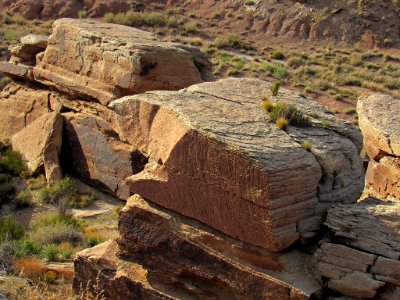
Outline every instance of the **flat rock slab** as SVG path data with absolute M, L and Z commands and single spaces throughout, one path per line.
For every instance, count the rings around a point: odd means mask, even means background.
M 43 115 L 13 136 L 11 140 L 13 149 L 21 153 L 27 165 L 29 171 L 34 174 L 45 168 L 46 177 L 49 183 L 62 179 L 62 175 L 59 160 L 59 156 L 61 152 L 62 141 L 63 121 L 61 114 L 54 112 L 43 114 Z
M 112 102 L 110 106 L 119 116 L 119 127 L 128 142 L 148 157 L 149 162 L 141 172 L 125 180 L 132 193 L 137 193 L 158 204 L 198 220 L 231 236 L 254 245 L 277 251 L 288 247 L 302 236 L 312 236 L 318 230 L 323 213 L 331 203 L 351 203 L 357 200 L 362 190 L 364 180 L 361 160 L 358 154 L 361 147 L 361 136 L 358 130 L 349 123 L 337 120 L 323 107 L 290 91 L 282 89 L 277 98 L 272 97 L 269 83 L 254 79 L 227 79 L 216 82 L 199 84 L 178 92 L 154 92 L 123 98 Z M 262 96 L 268 96 L 272 102 L 280 101 L 294 105 L 311 119 L 311 125 L 303 128 L 290 126 L 287 131 L 279 130 L 262 107 Z M 306 140 L 312 144 L 311 152 L 304 150 L 300 144 Z M 328 121 L 329 127 L 323 126 Z
M 318 284 L 304 269 L 311 261 L 310 256 L 297 251 L 279 255 L 235 241 L 208 228 L 172 212 L 146 202 L 140 196 L 136 195 L 130 198 L 120 214 L 118 246 L 112 242 L 79 253 L 75 262 L 75 274 L 74 289 L 79 292 L 80 284 L 94 279 L 99 270 L 100 290 L 104 290 L 107 299 L 116 299 L 117 295 L 128 295 L 134 299 L 160 299 L 151 295 L 157 295 L 162 299 L 272 299 L 276 300 L 291 299 L 308 299 L 321 291 Z M 119 254 L 117 259 L 114 253 Z M 135 286 L 139 288 L 129 288 Z
M 57 93 L 51 92 L 42 88 L 35 88 L 28 85 L 24 85 L 14 83 L 7 85 L 7 86 L 0 94 L 0 136 L 3 138 L 7 138 L 11 139 L 11 137 L 41 116 L 49 111 L 48 103 L 51 98 L 60 96 Z
M 140 93 L 151 90 L 177 90 L 210 78 L 211 65 L 205 55 L 197 49 L 177 44 L 160 42 L 153 34 L 133 28 L 119 25 L 102 23 L 91 20 L 61 19 L 54 22 L 52 34 L 49 38 L 47 47 L 41 60 L 33 70 L 35 80 L 39 81 L 49 86 L 53 86 L 70 94 L 92 99 L 104 104 L 122 96 Z

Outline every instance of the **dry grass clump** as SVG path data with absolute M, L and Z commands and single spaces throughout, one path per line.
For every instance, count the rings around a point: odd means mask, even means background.
M 113 23 L 127 26 L 136 27 L 146 26 L 151 27 L 165 27 L 176 28 L 184 24 L 184 20 L 178 17 L 169 15 L 164 13 L 154 12 L 139 12 L 129 11 L 125 13 L 116 13 L 118 14 L 109 13 L 105 14 L 103 20 L 108 23 Z
M 43 280 L 45 276 L 46 268 L 44 263 L 40 260 L 36 258 L 29 257 L 27 258 L 23 258 L 15 260 L 15 272 L 23 277 L 29 278 L 31 280 L 37 283 Z
M 251 50 L 255 48 L 251 46 L 251 45 L 247 43 L 240 40 L 237 35 L 233 34 L 228 34 L 226 35 L 221 37 L 217 37 L 213 42 L 211 45 L 219 49 L 224 49 L 229 48 L 238 49 Z

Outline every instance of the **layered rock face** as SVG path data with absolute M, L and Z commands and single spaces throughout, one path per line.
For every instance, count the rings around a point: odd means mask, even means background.
M 367 186 L 365 194 L 373 195 L 362 200 L 357 204 L 339 205 L 329 208 L 325 224 L 329 229 L 331 235 L 316 252 L 315 256 L 318 262 L 318 270 L 325 285 L 330 289 L 350 297 L 368 299 L 372 298 L 394 300 L 399 298 L 400 292 L 400 217 L 399 186 L 400 120 L 399 116 L 400 108 L 398 100 L 386 95 L 373 95 L 359 99 L 357 107 L 360 126 L 365 138 L 364 143 L 365 149 L 371 160 L 368 166 L 366 182 Z
M 110 242 L 81 252 L 75 263 L 76 275 L 73 287 L 77 288 L 88 279 L 98 276 L 105 298 L 110 299 L 280 299 L 308 299 L 313 295 L 318 295 L 320 291 L 319 284 L 304 269 L 311 266 L 311 257 L 298 251 L 278 255 L 241 243 L 201 225 L 199 223 L 147 202 L 136 195 L 131 197 L 120 215 L 119 229 L 121 235 L 117 242 Z M 117 257 L 108 253 L 120 253 Z M 103 269 L 104 264 L 108 266 L 107 270 Z
M 240 240 L 275 251 L 284 249 L 300 238 L 298 236 L 310 237 L 320 224 L 320 212 L 333 203 L 353 203 L 359 196 L 363 186 L 363 175 L 358 154 L 361 138 L 356 129 L 350 125 L 336 120 L 322 107 L 285 90 L 274 100 L 296 105 L 302 112 L 310 114 L 312 124 L 308 127 L 290 127 L 287 132 L 279 129 L 268 118 L 260 103 L 260 95 L 270 95 L 269 84 L 255 79 L 226 79 L 218 82 L 193 86 L 179 92 L 155 92 L 116 100 L 109 105 L 120 116 L 120 127 L 129 142 L 150 158 L 143 172 L 126 179 L 132 193 L 137 193 L 154 202 L 202 222 Z M 305 141 L 310 142 L 313 146 L 311 153 L 302 148 L 300 144 Z M 331 121 L 331 129 L 324 128 L 320 122 Z
M 315 237 L 330 205 L 355 203 L 362 191 L 364 182 L 362 163 L 359 155 L 362 145 L 361 133 L 350 123 L 338 120 L 322 106 L 283 88 L 276 97 L 271 94 L 271 84 L 257 79 L 227 79 L 188 86 L 207 77 L 208 62 L 203 54 L 182 46 L 159 43 L 149 34 L 121 26 L 108 25 L 90 21 L 60 20 L 55 23 L 53 32 L 44 51 L 37 54 L 35 65 L 30 58 L 17 59 L 22 52 L 15 51 L 14 61 L 0 65 L 0 69 L 20 79 L 6 87 L 0 100 L 0 116 L 18 124 L 11 127 L 2 122 L 1 135 L 9 137 L 34 169 L 44 166 L 49 182 L 56 180 L 59 153 L 62 170 L 116 197 L 129 200 L 120 217 L 120 239 L 80 253 L 75 263 L 76 270 L 75 287 L 77 291 L 96 282 L 108 299 L 126 299 L 126 294 L 135 299 L 307 299 L 321 296 L 321 286 L 305 271 L 314 269 L 311 255 L 289 247 L 299 241 L 306 242 Z M 292 105 L 310 121 L 304 127 L 290 126 L 285 130 L 279 129 L 262 106 L 262 97 L 268 97 L 271 102 Z M 28 135 L 35 135 L 36 147 L 25 147 Z M 153 91 L 142 94 L 137 93 L 153 89 L 177 89 L 187 87 L 178 91 Z M 57 122 L 63 118 L 62 134 Z M 303 147 L 304 141 L 312 145 L 311 149 Z M 135 94 L 118 99 L 114 99 L 125 94 Z
M 105 104 L 118 97 L 139 93 L 151 90 L 177 90 L 195 83 L 211 79 L 211 66 L 205 55 L 195 48 L 188 47 L 177 44 L 159 42 L 153 34 L 125 26 L 107 24 L 86 20 L 61 19 L 54 22 L 52 34 L 49 38 L 46 50 L 36 56 L 37 64 L 24 64 L 14 60 L 9 64 L 4 63 L 0 64 L 0 71 L 12 76 L 16 76 L 40 82 L 48 86 L 54 87 L 73 96 L 90 99 Z
M 400 101 L 387 95 L 372 95 L 361 99 L 358 103 L 357 110 L 359 117 L 359 124 L 365 138 L 365 148 L 367 153 L 371 160 L 368 167 L 367 176 L 367 185 L 381 198 L 388 198 L 392 197 L 400 199 L 400 117 Z
M 334 235 L 334 239 L 322 245 L 315 255 L 318 261 L 318 269 L 327 286 L 331 289 L 347 296 L 368 299 L 375 297 L 379 290 L 381 295 L 392 289 L 400 290 L 400 216 L 400 206 L 397 201 L 387 202 L 371 198 L 356 205 L 340 205 L 330 209 L 325 223 Z M 388 299 L 398 299 L 390 297 Z

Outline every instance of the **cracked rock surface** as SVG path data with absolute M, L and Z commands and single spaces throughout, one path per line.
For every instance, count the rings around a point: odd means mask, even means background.
M 400 199 L 400 100 L 387 95 L 377 95 L 366 97 L 360 99 L 357 106 L 357 110 L 359 118 L 359 124 L 365 138 L 365 148 L 368 155 L 371 159 L 367 172 L 367 184 L 376 195 L 381 198 L 393 198 Z
M 283 89 L 277 98 L 272 97 L 269 83 L 254 79 L 226 79 L 216 82 L 196 85 L 177 92 L 154 92 L 123 98 L 112 102 L 109 107 L 120 115 L 119 125 L 128 142 L 150 158 L 143 171 L 125 180 L 132 193 L 137 193 L 154 202 L 202 222 L 240 240 L 275 251 L 285 249 L 301 237 L 309 238 L 318 230 L 323 212 L 333 203 L 353 203 L 358 199 L 363 187 L 363 173 L 359 152 L 361 145 L 361 135 L 351 124 L 335 119 L 324 107 Z M 261 105 L 261 96 L 269 96 L 272 101 L 292 104 L 311 119 L 310 127 L 289 127 L 287 132 L 277 128 Z M 313 144 L 311 152 L 306 151 L 300 145 L 304 140 Z M 323 122 L 330 122 L 328 127 L 321 126 Z
M 329 210 L 325 224 L 334 235 L 333 240 L 323 244 L 316 252 L 315 256 L 318 262 L 318 271 L 326 286 L 335 291 L 347 296 L 368 299 L 375 297 L 378 293 L 390 295 L 392 289 L 399 289 L 400 281 L 400 205 L 398 201 L 382 201 L 371 197 L 356 204 L 338 205 Z M 398 299 L 384 296 L 394 300 Z

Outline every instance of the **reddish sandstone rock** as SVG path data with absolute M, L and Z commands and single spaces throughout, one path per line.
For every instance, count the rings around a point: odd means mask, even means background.
M 359 124 L 365 139 L 364 144 L 368 155 L 371 159 L 367 172 L 367 183 L 378 196 L 384 199 L 389 197 L 400 198 L 400 105 L 400 101 L 388 95 L 370 95 L 372 96 L 362 98 L 358 101 L 357 110 L 359 117 Z
M 62 113 L 65 120 L 63 155 L 63 163 L 66 169 L 80 179 L 93 185 L 106 192 L 124 199 L 128 198 L 130 194 L 127 185 L 122 181 L 126 178 L 142 170 L 142 165 L 146 164 L 146 158 L 138 152 L 130 145 L 121 141 L 118 134 L 113 129 L 107 121 L 97 115 L 97 111 L 94 115 L 87 110 L 82 112 L 74 112 Z
M 46 90 L 41 87 L 37 88 L 33 86 L 17 84 L 18 83 L 12 83 L 5 88 L 0 94 L 0 136 L 4 138 L 11 138 L 16 133 L 24 128 L 29 124 L 34 121 L 42 115 L 48 112 L 48 100 L 56 95 L 58 93 L 53 93 Z
M 86 20 L 62 19 L 54 22 L 52 35 L 50 36 L 46 50 L 38 65 L 33 69 L 34 79 L 46 85 L 55 87 L 72 95 L 91 99 L 106 105 L 112 100 L 125 95 L 130 95 L 152 90 L 177 90 L 210 78 L 210 64 L 206 56 L 197 49 L 177 44 L 160 42 L 153 34 L 129 27 Z
M 253 79 L 227 79 L 216 82 L 200 84 L 178 92 L 154 92 L 116 100 L 109 105 L 120 115 L 120 127 L 129 143 L 149 157 L 149 162 L 141 172 L 125 180 L 131 191 L 163 206 L 198 220 L 231 236 L 252 244 L 276 251 L 286 248 L 300 238 L 308 239 L 317 232 L 324 212 L 332 203 L 350 203 L 357 200 L 363 187 L 363 178 L 361 161 L 358 155 L 361 145 L 361 135 L 352 125 L 337 120 L 321 106 L 283 89 L 275 100 L 294 104 L 305 114 L 310 113 L 311 123 L 308 127 L 290 127 L 286 132 L 277 128 L 273 122 L 268 121 L 268 116 L 261 106 L 262 94 L 272 97 L 269 83 Z M 310 153 L 299 145 L 308 140 L 314 147 Z M 330 128 L 325 128 L 320 124 L 329 119 Z
M 195 222 L 145 201 L 137 194 L 129 199 L 125 208 L 121 211 L 119 224 L 120 234 L 117 246 L 113 241 L 79 253 L 75 261 L 75 274 L 74 287 L 76 292 L 81 292 L 85 282 L 96 282 L 95 277 L 99 278 L 98 290 L 102 291 L 106 299 L 121 299 L 125 297 L 132 299 L 261 299 L 280 300 L 309 299 L 319 293 L 319 286 L 305 270 L 311 262 L 310 256 L 295 250 L 285 254 L 276 255 L 231 239 Z
M 11 141 L 13 149 L 21 153 L 26 162 L 29 171 L 34 174 L 36 173 L 45 167 L 47 182 L 53 182 L 61 179 L 62 175 L 59 161 L 59 157 L 61 150 L 62 141 L 63 119 L 59 113 L 55 112 L 51 112 L 43 115 L 13 136 Z

